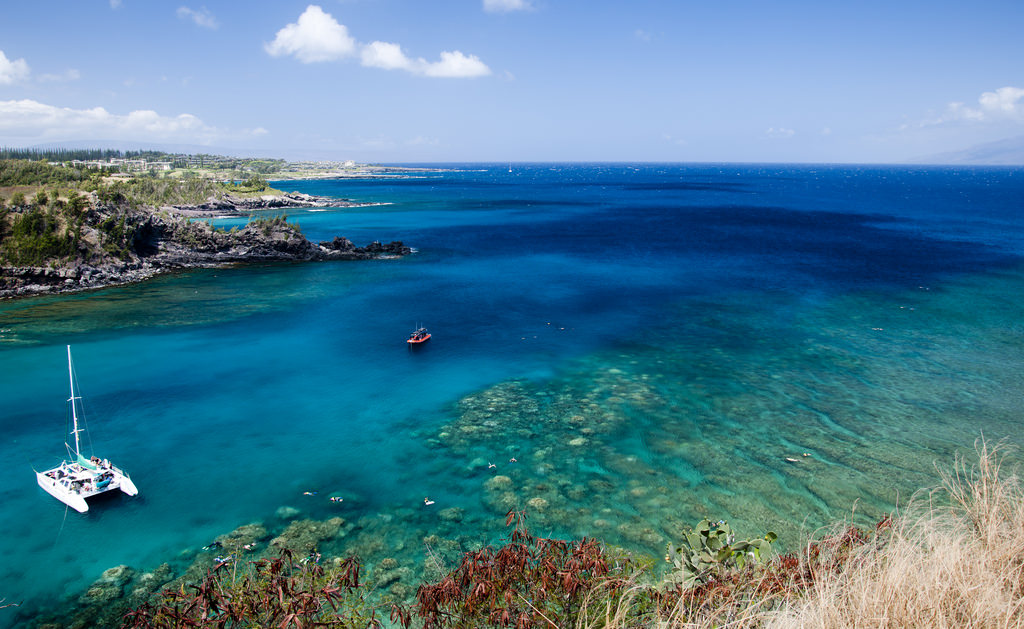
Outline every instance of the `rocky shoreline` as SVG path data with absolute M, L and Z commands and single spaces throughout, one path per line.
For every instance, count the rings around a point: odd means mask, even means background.
M 204 203 L 196 205 L 168 205 L 157 209 L 190 218 L 211 218 L 225 216 L 243 216 L 252 211 L 272 209 L 337 207 L 358 207 L 364 205 L 347 199 L 337 199 L 294 192 L 281 195 L 264 195 L 257 197 L 241 197 L 227 194 L 223 199 L 211 199 Z
M 254 262 L 299 262 L 395 258 L 412 253 L 412 249 L 398 241 L 357 246 L 343 236 L 317 243 L 311 242 L 293 225 L 280 218 L 255 220 L 242 228 L 228 231 L 214 228 L 208 223 L 189 219 L 244 214 L 257 209 L 304 207 L 332 207 L 358 205 L 349 201 L 290 193 L 283 196 L 267 196 L 249 199 L 230 197 L 193 206 L 170 206 L 137 210 L 98 206 L 91 209 L 83 224 L 77 252 L 71 259 L 39 266 L 4 266 L 0 275 L 0 298 L 64 293 L 138 282 L 169 271 Z

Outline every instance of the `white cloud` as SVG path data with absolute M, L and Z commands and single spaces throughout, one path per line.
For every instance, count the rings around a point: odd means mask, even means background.
M 249 134 L 255 136 L 261 136 L 266 135 L 270 132 L 268 130 L 262 127 L 258 127 L 248 131 Z
M 501 12 L 511 12 L 515 11 L 528 10 L 532 8 L 530 4 L 527 0 L 483 0 L 483 10 L 494 13 Z
M 993 92 L 985 92 L 979 98 L 979 103 L 983 112 L 987 115 L 1004 115 L 1014 117 L 1021 117 L 1024 112 L 1024 103 L 1019 102 L 1024 100 L 1024 89 L 1020 88 L 1007 86 L 998 89 Z
M 766 132 L 767 137 L 775 139 L 784 139 L 789 138 L 795 135 L 795 130 L 787 128 L 781 127 L 778 128 L 770 127 Z
M 441 52 L 440 61 L 420 66 L 424 75 L 432 77 L 463 78 L 469 78 L 489 75 L 491 71 L 477 56 L 473 55 L 468 56 L 459 51 Z
M 405 55 L 398 44 L 375 41 L 362 47 L 361 62 L 363 66 L 374 67 L 391 70 L 398 69 L 410 70 L 415 63 Z
M 634 36 L 638 39 L 644 42 L 651 42 L 653 39 L 653 35 L 649 32 L 639 28 L 634 30 Z
M 942 113 L 919 122 L 916 126 L 921 127 L 926 127 L 958 122 L 971 122 L 975 123 L 994 122 L 1024 122 L 1024 88 L 1007 86 L 999 88 L 994 91 L 982 93 L 978 100 L 978 106 L 969 106 L 962 102 L 950 102 Z M 905 124 L 900 128 L 905 129 L 911 126 Z
M 465 55 L 459 51 L 441 52 L 439 61 L 431 63 L 422 58 L 412 59 L 406 56 L 398 44 L 375 41 L 362 47 L 361 62 L 363 66 L 393 70 L 398 69 L 429 77 L 462 78 L 490 75 L 490 69 L 475 55 Z
M 121 7 L 122 3 L 122 0 L 109 0 L 110 7 L 113 9 L 117 9 Z
M 196 25 L 201 27 L 215 30 L 220 26 L 216 19 L 205 6 L 198 10 L 195 10 L 185 6 L 182 6 L 177 9 L 177 16 L 181 19 L 191 19 Z
M 299 18 L 297 22 L 286 26 L 277 32 L 274 41 L 264 46 L 266 52 L 272 56 L 294 55 L 302 63 L 309 63 L 339 60 L 356 53 L 356 43 L 349 35 L 346 27 L 338 23 L 331 15 L 326 13 L 318 5 L 309 5 Z
M 28 63 L 23 59 L 9 60 L 1 49 L 0 52 L 0 85 L 10 85 L 27 79 L 30 73 Z
M 467 55 L 459 51 L 442 51 L 438 61 L 430 62 L 422 58 L 414 58 L 407 56 L 399 44 L 379 41 L 374 41 L 368 44 L 360 44 L 349 35 L 346 27 L 338 22 L 318 6 L 310 5 L 295 24 L 289 24 L 278 32 L 273 42 L 265 45 L 266 52 L 273 56 L 293 56 L 303 63 L 343 60 L 358 53 L 361 64 L 365 67 L 405 71 L 426 77 L 466 78 L 490 75 L 491 71 L 476 55 Z
M 57 107 L 31 100 L 0 101 L 0 141 L 7 142 L 14 138 L 31 141 L 92 139 L 108 139 L 151 140 L 208 143 L 225 133 L 204 123 L 194 115 L 163 116 L 152 110 L 139 110 L 124 114 L 114 114 L 101 107 L 89 109 L 76 109 Z

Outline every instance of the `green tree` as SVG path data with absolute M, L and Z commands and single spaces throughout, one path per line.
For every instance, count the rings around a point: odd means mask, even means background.
M 256 192 L 265 190 L 268 186 L 267 181 L 261 176 L 255 173 L 243 181 L 239 187 L 239 189 L 249 192 Z
M 10 236 L 4 238 L 4 255 L 7 260 L 15 264 L 41 265 L 56 259 L 65 258 L 73 254 L 75 247 L 75 238 L 66 229 L 62 229 L 57 217 L 37 207 L 16 217 L 13 222 Z
M 68 207 L 71 214 L 75 219 L 80 219 L 84 215 L 85 211 L 90 205 L 89 198 L 84 195 L 73 193 L 69 200 Z

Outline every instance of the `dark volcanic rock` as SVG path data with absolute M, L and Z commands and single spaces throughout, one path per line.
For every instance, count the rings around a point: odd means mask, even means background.
M 323 256 L 315 259 L 359 259 L 382 258 L 403 256 L 412 253 L 412 248 L 405 246 L 400 240 L 385 244 L 376 241 L 364 247 L 357 247 L 345 237 L 335 237 L 332 241 L 319 243 L 320 250 L 319 255 Z

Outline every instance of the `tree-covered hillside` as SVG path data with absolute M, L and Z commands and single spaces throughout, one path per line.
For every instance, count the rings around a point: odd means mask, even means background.
M 260 175 L 252 175 L 242 182 L 224 182 L 193 176 L 181 178 L 161 177 L 141 173 L 129 178 L 111 178 L 99 168 L 51 165 L 45 161 L 19 160 L 0 160 L 0 264 L 11 266 L 61 265 L 73 258 L 95 258 L 98 250 L 122 259 L 127 256 L 129 235 L 125 230 L 123 217 L 117 218 L 118 213 L 165 206 L 196 205 L 221 200 L 229 195 L 242 196 L 274 192 Z M 83 228 L 93 227 L 97 235 L 83 240 Z

